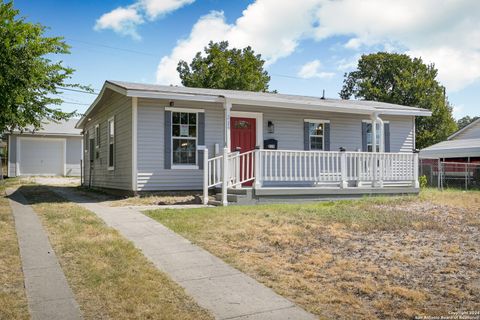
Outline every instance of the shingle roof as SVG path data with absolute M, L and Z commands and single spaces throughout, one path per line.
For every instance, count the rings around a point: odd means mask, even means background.
M 32 132 L 32 128 L 27 129 L 22 133 L 27 134 L 31 134 L 33 133 L 41 135 L 43 134 L 46 135 L 81 135 L 81 129 L 76 129 L 75 126 L 79 119 L 73 118 L 66 121 L 61 121 L 57 123 L 50 120 L 46 120 L 42 121 L 42 128 Z M 17 133 L 21 133 L 17 131 L 13 133 L 19 134 Z
M 423 112 L 430 112 L 424 109 L 413 107 L 394 104 L 373 101 L 359 100 L 351 100 L 333 99 L 329 98 L 323 99 L 319 97 L 274 93 L 257 92 L 234 90 L 211 89 L 174 86 L 169 86 L 153 84 L 134 83 L 130 82 L 108 80 L 108 82 L 127 90 L 144 91 L 167 93 L 192 94 L 205 95 L 224 97 L 235 99 L 242 99 L 262 101 L 273 101 L 293 103 L 303 103 L 328 106 L 345 106 L 350 108 L 367 109 L 374 109 L 379 111 L 386 110 L 416 111 Z
M 446 158 L 453 157 L 451 158 L 460 157 L 480 157 L 480 139 L 463 139 L 459 140 L 449 140 L 441 142 L 421 150 L 420 153 L 420 158 Z

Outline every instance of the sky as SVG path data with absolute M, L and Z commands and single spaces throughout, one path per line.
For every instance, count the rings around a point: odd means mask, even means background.
M 13 4 L 29 22 L 40 23 L 48 27 L 47 36 L 63 36 L 71 48 L 71 55 L 51 56 L 52 61 L 62 60 L 64 64 L 77 70 L 70 82 L 90 85 L 98 93 L 105 80 L 181 85 L 175 65 L 182 59 L 189 62 L 198 51 L 202 51 L 209 41 L 228 40 L 232 46 L 239 48 L 249 45 L 266 60 L 266 68 L 271 77 L 270 89 L 282 93 L 321 96 L 324 89 L 327 98 L 338 98 L 345 73 L 354 70 L 359 57 L 363 54 L 381 51 L 405 53 L 413 57 L 420 57 L 427 63 L 434 63 L 438 70 L 438 79 L 446 87 L 448 98 L 454 107 L 454 117 L 480 116 L 478 100 L 480 96 L 480 1 L 474 0 L 288 0 L 105 0 L 36 1 L 17 0 Z M 95 98 L 93 94 L 65 91 L 61 96 L 66 102 L 60 107 L 66 111 L 84 112 Z

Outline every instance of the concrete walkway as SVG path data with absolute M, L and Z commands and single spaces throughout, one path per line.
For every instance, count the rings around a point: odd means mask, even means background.
M 13 213 L 18 240 L 22 264 L 26 292 L 30 314 L 32 319 L 36 320 L 75 319 L 82 319 L 80 309 L 69 286 L 45 232 L 38 217 L 33 210 L 27 203 L 22 194 L 8 190 L 7 192 Z
M 218 258 L 193 244 L 154 220 L 131 208 L 119 207 L 109 207 L 95 202 L 72 191 L 58 188 L 53 190 L 70 201 L 74 202 L 95 213 L 110 226 L 116 229 L 125 237 L 133 242 L 135 246 L 143 251 L 144 255 L 154 263 L 157 268 L 166 273 L 184 288 L 188 294 L 196 300 L 199 305 L 211 311 L 217 319 L 237 319 L 242 320 L 273 319 L 279 320 L 288 319 L 296 320 L 303 319 L 315 319 L 315 317 L 256 281 L 250 277 L 228 265 Z

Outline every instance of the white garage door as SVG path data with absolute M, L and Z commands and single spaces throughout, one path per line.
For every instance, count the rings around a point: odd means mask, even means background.
M 19 167 L 20 175 L 64 175 L 64 140 L 56 139 L 36 139 L 20 138 L 19 155 Z

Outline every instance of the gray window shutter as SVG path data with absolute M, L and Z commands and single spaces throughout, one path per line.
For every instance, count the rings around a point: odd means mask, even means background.
M 309 132 L 309 122 L 304 122 L 304 150 L 310 150 Z
M 164 118 L 164 168 L 167 169 L 171 169 L 172 157 L 171 135 L 172 129 L 171 130 L 172 112 L 170 111 L 165 111 Z
M 363 152 L 367 152 L 368 151 L 367 142 L 367 124 L 366 122 L 362 122 L 362 150 Z
M 385 143 L 384 148 L 385 146 L 385 152 L 391 152 L 390 149 L 390 124 L 388 123 L 384 123 L 384 137 Z
M 198 146 L 204 146 L 205 144 L 205 115 L 203 112 L 199 112 L 198 115 Z M 204 168 L 204 157 L 203 152 L 206 152 L 204 151 L 200 152 L 197 152 L 198 161 L 197 162 L 200 170 Z
M 330 151 L 330 131 L 331 133 L 330 127 L 330 123 L 324 123 L 324 133 L 323 131 L 324 137 L 324 151 Z

